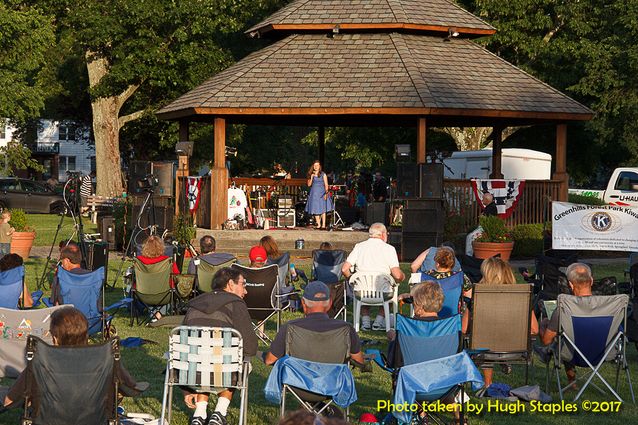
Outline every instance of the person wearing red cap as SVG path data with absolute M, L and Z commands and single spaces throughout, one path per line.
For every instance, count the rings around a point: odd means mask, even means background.
M 264 267 L 266 262 L 268 258 L 267 253 L 264 247 L 260 245 L 252 247 L 249 252 L 250 268 L 259 268 Z

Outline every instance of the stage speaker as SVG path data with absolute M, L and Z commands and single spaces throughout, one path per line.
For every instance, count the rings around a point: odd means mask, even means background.
M 430 163 L 426 164 L 419 164 L 419 197 L 423 199 L 443 199 L 443 177 L 444 175 L 442 163 Z
M 389 222 L 390 204 L 385 202 L 369 202 L 365 208 L 365 224 L 369 226 L 374 223 L 378 222 L 382 223 L 387 226 Z
M 403 208 L 402 227 L 402 231 L 410 233 L 420 233 L 443 232 L 444 222 L 444 213 L 443 209 L 409 209 Z
M 164 161 L 166 162 L 152 162 L 152 173 L 158 181 L 158 185 L 155 189 L 155 196 L 164 197 L 173 197 L 174 193 L 175 173 L 174 174 L 175 164 L 172 162 Z
M 404 233 L 402 234 L 401 247 L 401 261 L 405 262 L 408 261 L 412 261 L 422 252 L 429 247 L 439 245 L 438 233 Z
M 115 221 L 113 216 L 98 216 L 98 229 L 100 233 L 102 241 L 107 242 L 109 250 L 114 251 L 116 247 L 115 232 Z
M 404 205 L 404 209 L 443 209 L 444 207 L 443 200 L 439 199 L 412 199 L 408 200 L 405 200 Z
M 107 280 L 108 267 L 109 247 L 108 243 L 104 242 L 94 242 L 86 242 L 86 254 L 87 252 L 86 265 L 88 270 L 95 270 L 100 267 L 104 267 L 105 271 L 105 283 Z
M 295 215 L 296 217 L 295 210 L 291 209 L 282 209 L 277 211 L 277 227 L 281 228 L 286 227 L 290 228 L 294 228 L 296 224 Z
M 128 194 L 143 194 L 144 190 L 138 187 L 137 181 L 146 177 L 152 173 L 152 167 L 150 161 L 143 161 L 138 160 L 134 161 L 131 161 L 129 168 L 129 173 Z
M 399 162 L 397 165 L 397 198 L 402 199 L 419 198 L 418 175 L 418 168 L 417 164 L 408 162 Z
M 149 205 L 142 216 L 139 223 L 142 228 L 148 227 L 153 224 L 156 224 L 161 230 L 173 230 L 173 225 L 174 211 L 172 206 L 167 206 L 155 205 L 154 210 L 155 214 L 154 215 L 155 223 L 153 223 L 153 213 L 151 209 L 152 207 Z M 132 210 L 132 214 L 133 226 L 137 225 L 137 219 L 141 206 L 134 203 Z M 157 233 L 161 233 L 161 231 Z

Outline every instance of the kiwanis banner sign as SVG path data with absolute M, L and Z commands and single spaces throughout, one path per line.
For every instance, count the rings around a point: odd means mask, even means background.
M 562 202 L 552 202 L 552 248 L 559 249 L 595 250 L 620 251 L 638 251 L 638 208 L 623 207 L 610 205 L 600 206 L 574 204 Z

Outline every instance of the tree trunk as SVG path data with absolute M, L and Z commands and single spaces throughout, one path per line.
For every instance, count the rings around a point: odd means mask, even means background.
M 93 126 L 96 154 L 96 177 L 97 187 L 96 194 L 102 196 L 119 196 L 123 193 L 122 172 L 119 144 L 119 112 L 121 105 L 119 95 L 110 97 L 92 98 L 91 102 L 93 117 Z M 108 72 L 109 65 L 107 59 L 96 55 L 91 52 L 86 52 L 86 58 L 90 87 L 94 88 Z

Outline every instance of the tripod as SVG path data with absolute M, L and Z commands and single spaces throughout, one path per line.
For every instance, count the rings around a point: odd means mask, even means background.
M 86 247 L 84 239 L 85 238 L 80 210 L 81 206 L 80 191 L 81 181 L 80 172 L 69 172 L 69 177 L 63 188 L 63 200 L 65 205 L 60 217 L 49 252 L 46 259 L 42 274 L 37 283 L 37 290 L 45 289 L 45 286 L 48 269 L 51 262 L 53 251 L 55 245 L 60 231 L 63 226 L 64 219 L 67 214 L 72 216 L 74 230 L 72 235 L 67 241 L 66 246 L 72 241 L 77 232 L 78 243 L 82 256 L 82 266 L 86 269 Z

